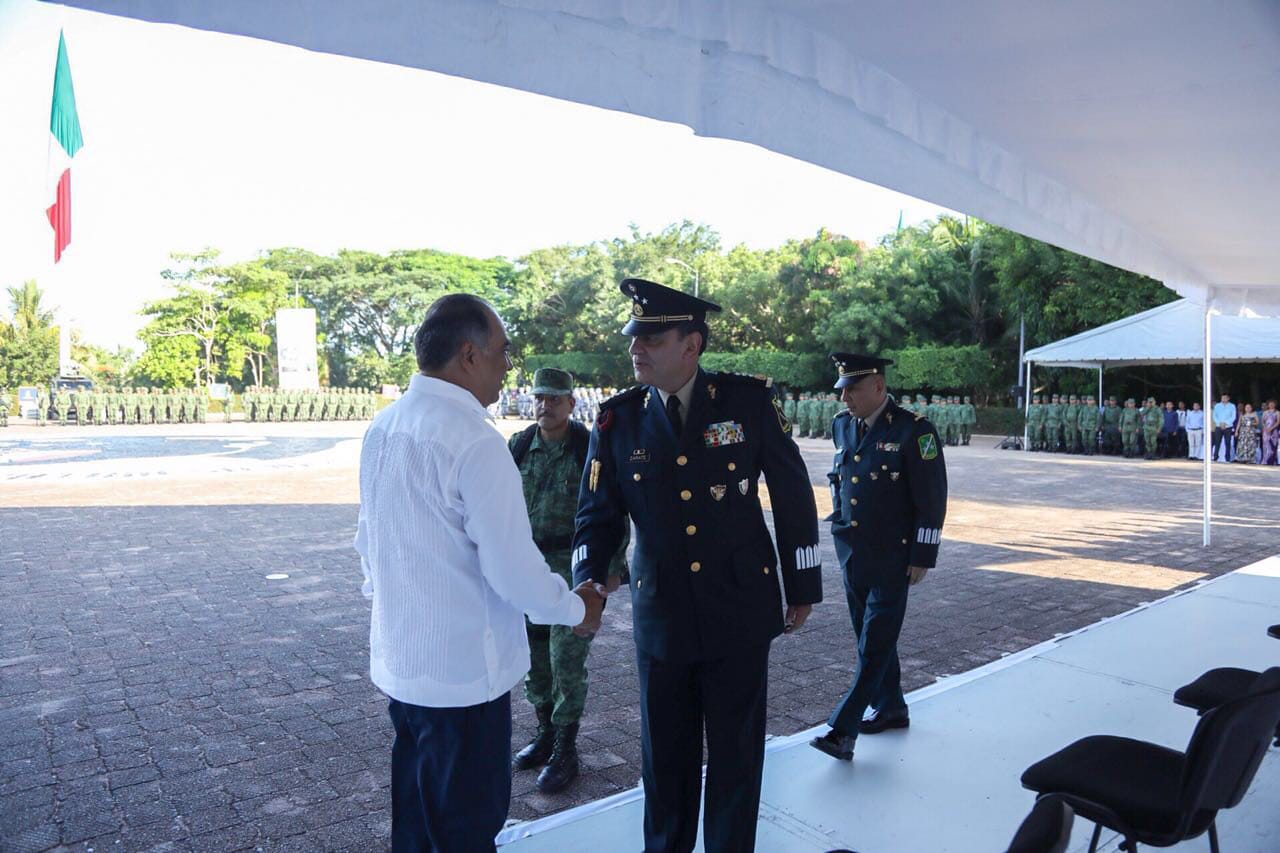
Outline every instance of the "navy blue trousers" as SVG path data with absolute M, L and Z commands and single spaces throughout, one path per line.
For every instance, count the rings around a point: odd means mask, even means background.
M 906 611 L 909 583 L 905 565 L 900 572 L 891 570 L 886 577 L 879 574 L 861 578 L 851 571 L 850 563 L 846 563 L 844 570 L 845 589 L 854 630 L 858 640 L 858 667 L 852 685 L 829 719 L 830 726 L 843 734 L 857 736 L 860 723 L 867 708 L 871 707 L 878 712 L 905 710 L 906 704 L 901 687 L 901 676 L 897 644 Z
M 764 754 L 769 642 L 719 660 L 679 663 L 658 659 L 638 650 L 642 735 L 642 776 L 645 795 L 644 836 L 646 853 L 686 853 L 693 850 L 697 836 L 700 805 L 704 726 L 707 747 L 706 812 L 703 829 L 704 849 L 709 853 L 747 853 L 754 849 Z
M 392 756 L 392 849 L 394 853 L 495 851 L 494 839 L 507 819 L 511 790 L 511 730 L 510 693 L 484 704 L 454 708 L 429 708 L 390 700 L 388 711 L 396 732 Z

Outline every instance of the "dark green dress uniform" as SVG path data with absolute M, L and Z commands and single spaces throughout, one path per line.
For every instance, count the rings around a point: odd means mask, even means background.
M 821 573 L 815 501 L 807 470 L 769 382 L 757 378 L 698 370 L 682 429 L 677 431 L 656 387 L 638 386 L 604 401 L 594 427 L 579 499 L 573 558 L 575 584 L 588 579 L 603 583 L 629 516 L 636 526 L 630 588 L 641 702 L 646 851 L 690 851 L 697 838 L 704 726 L 708 751 L 704 843 L 706 851 L 750 850 L 754 846 L 764 751 L 769 642 L 783 631 L 783 590 L 790 606 L 821 601 Z M 715 306 L 647 281 L 626 280 L 622 291 L 636 301 L 625 335 L 664 331 L 646 316 L 701 320 Z M 768 483 L 777 540 L 776 553 L 759 499 L 761 473 Z
M 856 737 L 866 708 L 892 716 L 906 711 L 896 646 L 905 613 L 909 585 L 908 566 L 931 568 L 935 566 L 946 509 L 947 481 L 941 440 L 931 422 L 900 407 L 890 397 L 869 429 L 847 411 L 837 417 L 832 428 L 836 450 L 831 478 L 834 510 L 830 519 L 836 553 L 842 567 L 848 603 L 858 643 L 858 668 L 851 688 L 831 715 L 829 725 L 842 734 Z M 832 356 L 839 366 L 841 381 L 881 372 L 888 361 L 839 353 Z

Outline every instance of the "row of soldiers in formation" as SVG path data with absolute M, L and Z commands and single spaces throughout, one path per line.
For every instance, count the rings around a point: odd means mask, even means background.
M 535 419 L 535 402 L 531 387 L 519 386 L 514 388 L 501 390 L 498 401 L 491 409 L 491 413 L 498 417 L 514 416 L 521 419 L 530 420 Z M 615 393 L 615 389 L 595 387 L 575 387 L 572 395 L 576 401 L 571 418 L 588 426 L 594 423 L 599 413 L 600 404 Z
M 247 421 L 254 422 L 362 420 L 371 420 L 377 410 L 378 392 L 354 388 L 331 388 L 308 390 L 291 390 L 254 386 L 245 390 L 241 398 L 241 405 Z
M 1128 398 L 1122 409 L 1113 395 L 1100 409 L 1094 396 L 1060 395 L 1055 394 L 1048 396 L 1034 395 L 1027 409 L 1028 445 L 1034 451 L 1077 453 L 1092 455 L 1100 449 L 1105 454 L 1135 458 L 1141 453 L 1140 446 L 1145 447 L 1145 459 L 1155 458 L 1159 433 L 1163 425 L 1164 413 L 1152 397 L 1139 409 L 1134 398 Z
M 208 396 L 202 389 L 116 388 L 97 387 L 89 388 L 61 388 L 52 393 L 42 386 L 37 393 L 37 423 L 43 427 L 51 417 L 60 425 L 66 425 L 73 412 L 77 424 L 90 425 L 157 423 L 206 423 L 208 409 Z
M 918 395 L 913 402 L 912 395 L 901 395 L 898 405 L 914 414 L 918 414 L 928 419 L 938 431 L 939 435 L 949 446 L 969 445 L 973 427 L 977 421 L 976 410 L 969 397 L 933 395 L 927 399 L 925 395 Z M 789 397 L 783 402 L 783 413 L 791 421 L 796 436 L 829 439 L 832 420 L 846 406 L 833 394 L 812 394 L 802 393 L 797 400 Z
M 59 389 L 52 394 L 45 388 L 39 389 L 37 396 L 37 423 L 43 427 L 52 418 L 60 425 L 66 425 L 72 414 L 78 424 L 91 425 L 191 423 L 206 423 L 210 400 L 204 389 L 114 388 L 95 388 Z M 371 419 L 377 409 L 378 393 L 354 388 L 336 388 L 313 390 L 289 390 L 253 386 L 241 394 L 241 404 L 246 420 L 254 422 L 359 420 Z M 6 393 L 0 399 L 0 425 L 7 425 L 8 406 Z M 224 420 L 229 420 L 235 397 L 230 394 L 224 403 Z

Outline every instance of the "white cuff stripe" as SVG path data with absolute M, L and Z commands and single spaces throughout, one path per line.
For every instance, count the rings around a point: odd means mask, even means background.
M 821 562 L 819 546 L 817 545 L 798 547 L 795 552 L 796 569 L 807 569 L 819 567 Z
M 940 540 L 941 530 L 937 528 L 922 528 L 918 528 L 917 537 L 917 543 L 924 544 L 935 545 L 940 544 Z
M 588 551 L 587 546 L 584 544 L 575 549 L 571 558 L 571 565 L 575 566 L 582 561 L 586 560 Z

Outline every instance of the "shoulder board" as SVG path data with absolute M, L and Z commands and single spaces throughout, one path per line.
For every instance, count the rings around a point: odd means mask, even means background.
M 772 388 L 773 381 L 771 377 L 760 375 L 751 375 L 732 372 L 722 372 L 724 371 L 713 374 L 718 380 L 731 383 L 754 385 L 763 388 Z
M 599 410 L 602 412 L 614 408 L 623 403 L 642 396 L 647 389 L 646 385 L 637 385 L 618 393 L 606 399 L 599 404 Z

